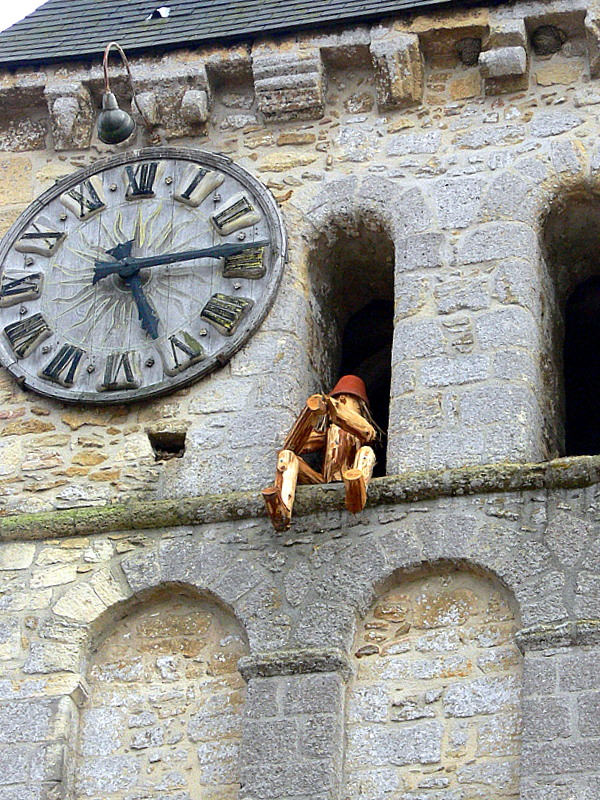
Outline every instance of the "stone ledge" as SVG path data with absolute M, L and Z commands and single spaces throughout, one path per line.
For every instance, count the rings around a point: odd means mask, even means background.
M 149 530 L 183 525 L 213 523 L 267 516 L 258 490 L 166 500 L 142 501 L 125 497 L 121 503 L 115 505 L 9 516 L 0 519 L 0 542 L 90 535 L 129 530 Z M 408 473 L 375 479 L 370 483 L 367 507 L 417 502 L 442 497 L 540 490 L 580 488 L 600 483 L 600 456 L 579 456 L 532 464 L 506 463 Z M 310 514 L 344 510 L 344 488 L 342 483 L 299 487 L 294 508 L 294 518 Z
M 594 619 L 580 619 L 558 623 L 541 625 L 523 629 L 516 634 L 517 645 L 522 652 L 579 646 L 594 646 L 600 644 L 600 620 Z
M 242 657 L 238 663 L 238 668 L 243 678 L 247 681 L 259 677 L 268 677 L 335 672 L 340 674 L 346 682 L 353 674 L 353 669 L 347 656 L 339 650 L 308 650 L 274 652 Z

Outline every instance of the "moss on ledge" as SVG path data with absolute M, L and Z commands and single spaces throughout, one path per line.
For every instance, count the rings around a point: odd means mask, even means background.
M 129 499 L 114 505 L 8 516 L 0 519 L 0 541 L 33 540 L 124 531 L 163 528 L 181 525 L 210 523 L 266 516 L 260 492 L 252 491 L 165 500 L 142 501 Z M 407 503 L 443 497 L 533 490 L 582 487 L 600 483 L 600 456 L 580 456 L 533 464 L 517 464 L 507 463 L 399 474 L 373 480 L 369 487 L 367 507 Z M 298 488 L 294 517 L 344 509 L 343 483 Z

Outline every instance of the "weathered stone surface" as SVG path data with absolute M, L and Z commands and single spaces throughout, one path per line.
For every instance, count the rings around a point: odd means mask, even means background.
M 527 66 L 527 57 L 524 47 L 501 47 L 496 49 L 482 52 L 479 57 L 479 62 L 482 74 L 486 78 L 502 78 L 510 76 L 520 76 L 525 73 Z
M 83 84 L 76 81 L 70 82 L 64 82 L 47 84 L 45 91 L 51 122 L 54 147 L 57 150 L 78 149 L 88 147 L 91 141 L 93 120 L 95 116 L 90 92 Z
M 291 119 L 317 119 L 323 115 L 324 105 L 323 67 L 319 48 L 310 47 L 304 48 L 288 41 L 278 46 L 267 43 L 255 46 L 252 55 L 252 66 L 254 78 L 254 85 L 259 109 L 267 120 L 280 121 Z
M 414 34 L 410 35 L 387 31 L 371 42 L 370 49 L 376 73 L 378 106 L 382 108 L 401 107 L 420 102 L 423 96 L 424 80 L 424 66 L 418 37 Z

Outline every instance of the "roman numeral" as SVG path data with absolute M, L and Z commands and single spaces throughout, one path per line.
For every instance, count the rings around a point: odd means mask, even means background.
M 191 164 L 185 171 L 174 195 L 175 200 L 186 204 L 192 207 L 198 207 L 211 192 L 223 183 L 225 176 L 220 173 L 213 171 L 209 171 Z
M 190 334 L 186 331 L 180 330 L 176 334 L 169 337 L 168 342 L 162 345 L 160 349 L 164 372 L 171 377 L 184 371 L 194 364 L 202 360 L 205 356 L 205 351 L 201 344 Z
M 17 358 L 25 358 L 37 348 L 40 343 L 50 336 L 52 332 L 41 313 L 37 313 L 6 326 L 4 332 L 10 343 L 10 345 Z
M 78 347 L 68 344 L 63 344 L 56 355 L 45 367 L 40 370 L 40 376 L 48 380 L 66 387 L 72 386 L 75 380 L 81 360 L 85 351 Z
M 210 219 L 220 235 L 224 236 L 243 228 L 247 227 L 260 221 L 261 216 L 253 207 L 246 195 L 242 194 L 231 197 L 227 204 L 211 215 Z
M 41 289 L 43 281 L 43 273 L 32 273 L 23 277 L 11 279 L 6 276 L 3 277 L 2 283 L 0 289 L 0 308 L 7 307 L 38 298 L 41 294 Z
M 263 277 L 266 273 L 266 267 L 264 263 L 265 246 L 261 246 L 256 248 L 250 248 L 232 256 L 224 258 L 223 275 L 226 278 L 243 278 L 255 280 Z
M 140 354 L 135 351 L 123 351 L 109 354 L 106 360 L 102 383 L 98 387 L 99 391 L 110 391 L 132 389 L 138 389 L 141 385 Z
M 101 181 L 97 176 L 93 176 L 62 195 L 60 196 L 61 203 L 73 213 L 77 218 L 82 220 L 89 218 L 105 207 L 104 195 Z
M 33 229 L 23 234 L 17 241 L 14 246 L 17 252 L 38 254 L 44 256 L 49 257 L 64 238 L 66 233 L 54 231 L 49 228 L 38 223 L 32 223 Z
M 218 331 L 224 335 L 231 335 L 238 326 L 242 318 L 253 306 L 253 300 L 240 297 L 229 296 L 218 293 L 212 296 L 203 309 L 201 313 L 201 317 L 214 326 Z
M 154 184 L 156 179 L 163 172 L 164 166 L 155 161 L 142 163 L 135 167 L 129 165 L 125 167 L 125 171 L 128 184 L 126 192 L 126 198 L 130 199 L 149 198 L 154 197 Z

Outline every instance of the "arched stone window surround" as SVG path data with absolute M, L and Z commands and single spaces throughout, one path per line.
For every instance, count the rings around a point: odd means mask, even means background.
M 514 637 L 520 626 L 517 605 L 511 593 L 488 571 L 465 564 L 443 561 L 397 572 L 380 584 L 375 602 L 360 625 L 354 645 L 354 678 L 348 685 L 346 715 L 346 792 L 349 799 L 373 795 L 383 797 L 429 789 L 481 791 L 486 785 L 503 797 L 518 798 L 521 732 L 522 658 Z
M 410 234 L 428 227 L 432 216 L 419 189 L 382 178 L 352 176 L 332 181 L 318 192 L 305 217 L 311 224 L 307 246 L 310 331 L 309 358 L 320 389 L 329 390 L 337 380 L 344 355 L 342 343 L 346 327 L 371 305 L 374 311 L 373 328 L 388 312 L 385 303 L 389 303 L 389 329 L 385 328 L 384 341 L 391 339 L 389 356 L 391 384 L 389 410 L 393 416 L 394 383 L 398 365 L 394 355 L 394 330 L 398 320 L 398 250 Z M 388 429 L 387 446 L 386 467 L 379 474 L 396 472 L 398 440 L 391 417 Z M 345 359 L 349 372 L 353 368 L 351 359 Z M 349 273 L 355 263 L 357 270 Z M 364 374 L 370 374 L 368 365 Z
M 548 348 L 547 357 L 547 381 L 548 403 L 556 439 L 555 450 L 558 455 L 575 455 L 585 454 L 581 449 L 570 451 L 566 433 L 567 413 L 577 413 L 568 409 L 564 354 L 565 338 L 566 306 L 575 289 L 584 285 L 590 279 L 600 275 L 600 261 L 597 256 L 600 244 L 600 187 L 593 177 L 584 180 L 581 175 L 579 180 L 560 185 L 549 200 L 541 225 L 544 255 L 548 272 L 547 320 L 546 324 Z M 589 423 L 593 425 L 593 418 L 588 410 Z
M 55 724 L 54 747 L 61 758 L 55 758 L 53 777 L 69 792 L 74 793 L 77 756 L 76 751 L 81 710 L 85 708 L 89 694 L 89 687 L 86 677 L 91 654 L 114 624 L 132 612 L 171 592 L 179 592 L 200 600 L 204 599 L 221 609 L 236 622 L 246 641 L 246 629 L 235 610 L 237 599 L 248 594 L 251 587 L 257 587 L 256 602 L 250 610 L 243 615 L 253 617 L 257 608 L 268 601 L 268 573 L 264 570 L 235 561 L 228 566 L 222 547 L 187 541 L 185 535 L 163 541 L 156 549 L 151 547 L 122 559 L 121 567 L 105 568 L 94 571 L 89 579 L 83 579 L 67 589 L 52 608 L 53 617 L 73 639 L 67 645 L 78 652 L 79 669 L 65 676 Z

